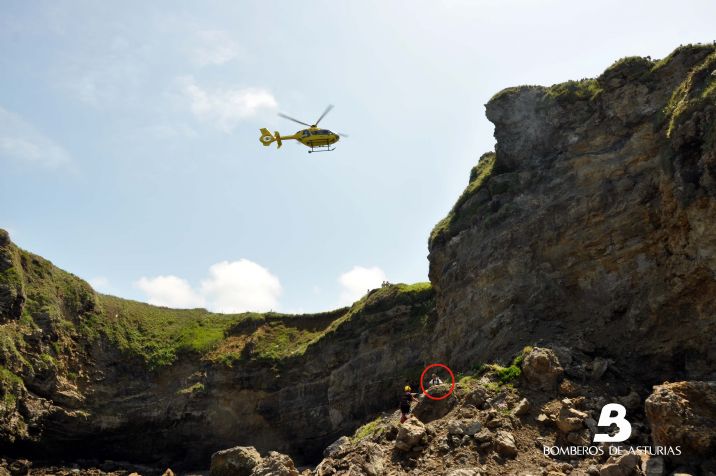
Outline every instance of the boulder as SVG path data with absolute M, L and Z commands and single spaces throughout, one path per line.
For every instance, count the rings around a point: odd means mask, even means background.
M 624 468 L 619 465 L 615 463 L 608 463 L 604 465 L 599 469 L 599 476 L 628 476 L 632 473 L 627 473 Z
M 660 456 L 652 456 L 644 462 L 642 466 L 642 470 L 645 476 L 666 476 L 666 469 L 665 465 L 664 458 Z
M 650 425 L 654 446 L 681 446 L 681 456 L 667 456 L 671 461 L 693 462 L 713 456 L 716 452 L 716 381 L 683 381 L 655 386 L 652 393 L 645 402 L 646 415 Z
M 583 428 L 585 420 L 588 418 L 588 414 L 570 407 L 562 406 L 555 421 L 557 428 L 563 433 L 567 433 L 579 430 Z
M 232 448 L 219 451 L 215 453 L 211 456 L 210 476 L 251 476 L 254 469 L 262 460 L 258 451 L 253 447 L 246 447 L 238 446 Z
M 364 473 L 369 476 L 382 476 L 385 472 L 385 455 L 380 445 L 372 442 L 364 441 L 357 447 L 357 453 L 365 459 L 361 462 L 360 466 Z
M 334 466 L 334 460 L 329 458 L 330 459 L 325 459 L 320 462 L 316 467 L 313 472 L 313 476 L 327 476 L 334 475 L 338 472 Z
M 518 402 L 515 406 L 513 410 L 513 414 L 516 416 L 520 416 L 524 415 L 528 413 L 530 408 L 530 402 L 525 398 L 524 398 Z
M 580 389 L 574 382 L 570 380 L 565 378 L 559 385 L 559 393 L 568 396 L 575 396 L 580 393 Z
M 424 424 L 415 418 L 411 418 L 402 424 L 399 428 L 395 443 L 396 448 L 403 451 L 410 451 L 413 447 L 417 446 L 426 434 L 426 429 Z
M 299 473 L 290 457 L 284 454 L 272 451 L 255 467 L 249 476 L 299 476 Z
M 473 388 L 469 390 L 465 397 L 465 403 L 473 405 L 478 408 L 483 408 L 483 407 L 490 396 L 490 391 L 482 385 L 478 385 Z
M 559 362 L 556 355 L 552 350 L 543 348 L 533 348 L 525 357 L 522 366 L 522 374 L 529 385 L 538 389 L 548 391 L 556 389 L 559 382 L 563 375 L 564 371 Z
M 623 455 L 615 456 L 610 457 L 606 464 L 600 469 L 600 476 L 630 476 L 638 473 L 641 463 L 641 457 L 636 454 L 628 453 Z
M 350 448 L 351 444 L 351 439 L 346 436 L 342 436 L 337 440 L 335 441 L 324 450 L 323 454 L 325 458 L 331 457 L 335 457 L 346 452 Z
M 32 465 L 32 463 L 28 460 L 23 459 L 19 459 L 14 461 L 10 463 L 8 468 L 11 475 L 14 476 L 23 476 L 28 474 Z
M 413 409 L 413 415 L 423 422 L 430 422 L 443 417 L 449 413 L 457 404 L 457 398 L 454 393 L 447 398 L 440 400 L 432 400 L 423 395 L 418 398 L 418 402 Z M 427 391 L 432 395 L 443 395 L 449 391 L 450 385 L 433 386 Z
M 518 451 L 516 445 L 514 436 L 510 432 L 501 430 L 499 432 L 498 430 L 494 439 L 494 443 L 495 449 L 501 456 L 511 458 L 517 456 Z
M 462 469 L 457 469 L 453 470 L 448 473 L 447 472 L 447 476 L 479 476 L 482 474 L 476 469 L 460 468 Z
M 627 395 L 623 396 L 617 397 L 617 402 L 623 405 L 628 412 L 633 412 L 638 410 L 642 407 L 641 398 L 637 392 L 632 389 Z
M 462 435 L 473 436 L 481 430 L 482 426 L 480 422 L 476 419 L 462 419 L 460 420 L 450 420 L 447 425 L 448 434 L 455 435 Z
M 599 357 L 596 357 L 592 363 L 592 368 L 591 377 L 593 380 L 597 380 L 601 379 L 606 372 L 611 362 L 610 360 Z
M 493 436 L 489 429 L 482 429 L 481 431 L 474 435 L 474 438 L 476 442 L 480 443 L 491 442 L 493 438 Z
M 589 446 L 592 441 L 592 434 L 586 429 L 579 431 L 574 431 L 567 434 L 566 437 L 567 442 L 577 446 Z

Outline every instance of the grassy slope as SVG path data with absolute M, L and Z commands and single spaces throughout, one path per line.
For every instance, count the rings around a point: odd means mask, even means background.
M 409 304 L 426 292 L 432 292 L 429 283 L 410 285 L 394 285 L 371 292 L 351 307 L 325 313 L 298 316 L 269 313 L 214 314 L 202 309 L 177 310 L 95 293 L 85 281 L 56 267 L 50 262 L 11 244 L 5 248 L 13 254 L 13 266 L 0 276 L 0 283 L 16 283 L 27 296 L 20 320 L 8 319 L 0 327 L 0 381 L 12 385 L 14 372 L 62 361 L 62 355 L 77 342 L 87 343 L 103 337 L 129 356 L 137 358 L 153 369 L 171 365 L 181 354 L 193 354 L 210 361 L 231 364 L 241 359 L 278 360 L 303 354 L 307 348 L 348 320 L 355 318 L 368 309 L 372 312 L 402 304 Z M 51 346 L 30 349 L 24 337 L 39 329 L 38 323 L 51 328 L 56 338 Z M 241 353 L 247 343 L 251 343 L 251 353 Z M 13 362 L 9 370 L 2 365 Z
M 230 365 L 234 362 L 247 357 L 243 352 L 247 345 L 251 346 L 250 358 L 262 360 L 277 360 L 302 355 L 309 347 L 338 329 L 342 324 L 354 319 L 359 319 L 367 313 L 377 313 L 401 305 L 412 305 L 423 301 L 433 293 L 430 283 L 417 283 L 412 285 L 396 284 L 373 290 L 350 307 L 325 313 L 298 316 L 274 314 L 256 315 L 252 318 L 256 322 L 255 330 L 250 334 L 227 331 L 227 337 L 219 342 L 207 356 L 211 361 L 222 361 Z M 309 325 L 311 320 L 318 321 L 320 325 Z M 420 309 L 416 309 L 417 313 L 424 317 Z

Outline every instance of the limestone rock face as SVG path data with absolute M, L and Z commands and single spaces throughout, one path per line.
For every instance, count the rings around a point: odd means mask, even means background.
M 683 381 L 655 386 L 653 392 L 647 399 L 645 403 L 645 411 L 651 427 L 652 437 L 655 445 L 664 446 L 681 446 L 684 461 L 692 461 L 698 458 L 712 457 L 716 452 L 716 381 Z M 679 457 L 669 457 L 677 462 Z
M 487 117 L 495 124 L 496 152 L 485 155 L 473 172 L 470 184 L 446 219 L 437 225 L 429 241 L 430 280 L 436 288 L 439 319 L 435 330 L 441 357 L 457 365 L 487 362 L 515 353 L 524 346 L 540 342 L 587 350 L 598 348 L 615 357 L 616 367 L 633 368 L 647 358 L 650 365 L 639 367 L 640 375 L 653 381 L 678 374 L 698 379 L 712 377 L 716 362 L 716 350 L 711 341 L 716 329 L 716 226 L 716 90 L 711 72 L 716 68 L 716 48 L 712 45 L 682 47 L 658 64 L 644 58 L 629 58 L 616 63 L 597 78 L 547 87 L 527 86 L 508 89 L 494 96 L 487 105 Z
M 220 451 L 213 454 L 211 458 L 210 476 L 251 476 L 255 467 L 261 463 L 262 459 L 258 451 L 253 447 L 243 447 L 240 446 Z

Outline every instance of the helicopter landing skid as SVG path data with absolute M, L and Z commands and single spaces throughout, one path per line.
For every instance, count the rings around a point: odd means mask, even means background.
M 330 145 L 320 145 L 318 146 L 311 146 L 311 150 L 308 151 L 309 154 L 312 154 L 314 152 L 330 152 L 337 149 L 334 146 L 332 149 Z

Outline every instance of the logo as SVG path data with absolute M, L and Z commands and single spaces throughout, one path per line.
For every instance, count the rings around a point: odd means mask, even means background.
M 608 427 L 613 424 L 617 426 L 618 432 L 613 435 L 606 433 L 595 433 L 594 442 L 622 442 L 628 439 L 631 435 L 631 424 L 626 418 L 626 410 L 623 405 L 616 403 L 609 403 L 602 408 L 598 423 L 598 427 Z
M 652 456 L 682 456 L 681 446 L 624 446 L 618 444 L 583 446 L 563 444 L 551 446 L 543 445 L 543 452 L 545 456 L 600 456 L 606 454 L 613 456 L 619 456 L 625 454 L 648 454 Z M 602 408 L 597 427 L 607 427 L 616 426 L 618 431 L 614 434 L 594 432 L 594 443 L 620 443 L 626 441 L 631 435 L 631 424 L 626 418 L 626 410 L 623 405 L 616 403 L 609 403 Z

